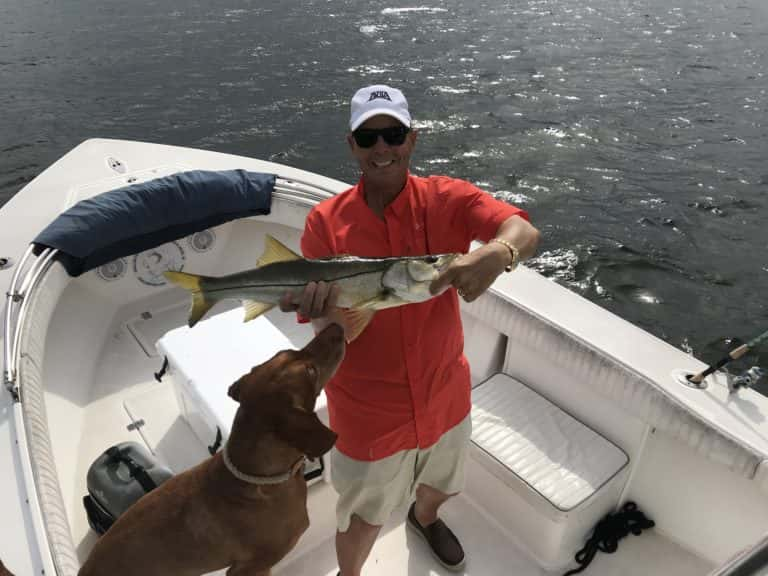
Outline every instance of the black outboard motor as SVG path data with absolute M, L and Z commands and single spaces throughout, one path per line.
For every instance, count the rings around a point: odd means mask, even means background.
M 87 474 L 87 488 L 89 494 L 84 497 L 83 501 L 91 528 L 99 534 L 104 534 L 120 515 L 143 496 L 173 476 L 172 472 L 160 463 L 146 448 L 135 442 L 125 442 L 116 445 L 105 451 L 90 467 Z

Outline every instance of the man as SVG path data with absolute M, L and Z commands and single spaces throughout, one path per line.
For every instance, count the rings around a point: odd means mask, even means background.
M 305 257 L 318 258 L 342 254 L 376 257 L 462 252 L 461 256 L 432 283 L 431 292 L 438 295 L 427 302 L 379 311 L 361 335 L 348 345 L 344 361 L 326 388 L 331 426 L 339 436 L 331 458 L 331 477 L 338 493 L 336 549 L 341 576 L 359 576 L 381 527 L 393 510 L 416 496 L 406 521 L 426 541 L 437 560 L 449 569 L 461 570 L 465 556 L 458 539 L 438 516 L 440 506 L 463 488 L 463 468 L 471 432 L 470 372 L 463 350 L 463 338 L 457 293 L 469 302 L 481 295 L 499 274 L 534 254 L 540 236 L 523 211 L 497 200 L 467 182 L 445 177 L 418 178 L 409 173 L 409 163 L 417 138 L 404 94 L 398 90 L 381 84 L 360 89 L 352 98 L 348 144 L 363 173 L 356 186 L 316 206 L 308 216 L 301 245 Z M 311 318 L 316 330 L 340 317 L 335 304 L 338 294 L 336 286 L 321 283 L 308 285 L 299 303 L 284 297 L 281 307 Z M 481 239 L 487 244 L 468 254 L 471 240 Z

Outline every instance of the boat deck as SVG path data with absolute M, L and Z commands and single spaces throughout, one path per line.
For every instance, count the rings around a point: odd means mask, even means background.
M 461 540 L 468 558 L 463 574 L 470 576 L 544 576 L 549 574 L 510 539 L 498 525 L 473 503 L 470 496 L 459 495 L 444 506 L 442 516 Z M 129 409 L 140 414 L 148 423 L 141 432 L 161 458 L 176 471 L 185 469 L 207 456 L 206 449 L 180 415 L 171 383 L 147 383 L 121 401 L 113 397 L 115 411 Z M 582 573 L 588 576 L 612 576 L 620 573 L 627 576 L 646 576 L 650 574 L 674 574 L 678 576 L 704 576 L 713 567 L 652 531 L 646 531 L 639 537 L 630 536 L 621 541 L 619 551 L 614 555 L 598 554 L 590 567 Z M 308 502 L 311 524 L 294 551 L 273 571 L 276 576 L 335 576 L 337 569 L 334 544 L 336 493 L 328 483 L 322 482 L 310 487 Z M 421 539 L 405 526 L 405 509 L 396 511 L 388 524 L 382 530 L 364 570 L 365 576 L 447 576 L 453 573 L 443 568 L 434 560 Z M 112 411 L 102 405 L 99 411 L 102 417 L 109 418 Z M 80 533 L 88 530 L 84 516 L 80 520 Z M 102 447 L 106 440 L 102 433 L 98 441 Z M 88 542 L 92 542 L 93 534 L 86 534 Z
M 542 576 L 561 573 L 547 572 L 510 540 L 508 536 L 466 496 L 460 495 L 444 505 L 441 516 L 460 538 L 467 557 L 465 568 L 460 574 L 468 576 Z M 582 574 L 589 576 L 646 576 L 650 574 L 673 574 L 677 576 L 702 576 L 708 574 L 712 567 L 649 530 L 640 537 L 629 537 L 621 541 L 618 552 L 612 555 L 598 554 L 592 564 Z M 448 576 L 457 573 L 446 570 L 434 560 L 422 539 L 405 526 L 406 510 L 398 510 L 384 527 L 363 570 L 364 576 Z M 313 524 L 295 551 L 273 571 L 276 576 L 294 576 L 314 574 L 325 576 L 335 576 L 337 571 L 333 534 L 335 530 L 333 508 L 336 494 L 328 484 L 323 484 L 312 487 L 309 507 Z M 312 540 L 322 531 L 327 535 L 318 545 L 306 552 L 303 548 L 304 540 Z
M 143 441 L 176 473 L 189 468 L 209 455 L 181 414 L 171 380 L 166 378 L 158 384 L 151 373 L 159 369 L 162 358 L 149 356 L 126 327 L 123 333 L 112 339 L 101 355 L 102 361 L 96 372 L 98 385 L 94 387 L 92 400 L 84 409 L 78 464 L 65 492 L 74 539 L 81 561 L 86 557 L 96 537 L 89 529 L 81 503 L 88 466 L 99 453 L 112 444 L 127 440 Z M 463 543 L 467 556 L 467 563 L 462 573 L 468 576 L 541 576 L 555 573 L 544 571 L 493 519 L 473 503 L 471 494 L 462 494 L 446 504 L 441 514 Z M 658 532 L 646 531 L 640 537 L 630 536 L 621 541 L 618 552 L 612 555 L 598 554 L 591 566 L 581 573 L 588 576 L 671 574 L 678 576 L 703 576 L 713 568 L 708 563 L 677 546 Z M 327 482 L 319 482 L 310 487 L 308 503 L 311 525 L 296 547 L 272 572 L 277 576 L 335 576 L 337 569 L 334 542 L 336 493 Z M 406 510 L 397 510 L 383 529 L 362 574 L 366 576 L 389 576 L 396 575 L 425 576 L 454 574 L 441 567 L 432 557 L 423 541 L 404 525 Z M 126 426 L 139 418 L 146 422 L 138 431 L 127 431 Z

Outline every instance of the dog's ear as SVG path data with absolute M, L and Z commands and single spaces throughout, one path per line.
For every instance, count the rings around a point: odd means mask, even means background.
M 318 457 L 329 451 L 335 443 L 337 435 L 323 424 L 314 412 L 308 412 L 294 406 L 289 407 L 276 413 L 276 432 L 279 437 L 292 446 L 312 458 Z

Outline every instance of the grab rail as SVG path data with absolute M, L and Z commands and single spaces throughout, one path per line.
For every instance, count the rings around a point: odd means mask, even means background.
M 4 385 L 17 403 L 20 399 L 17 381 L 17 368 L 20 356 L 21 329 L 27 312 L 28 295 L 37 285 L 42 275 L 48 268 L 53 258 L 58 251 L 54 249 L 46 248 L 28 265 L 33 255 L 34 246 L 30 245 L 25 252 L 14 273 L 6 296 L 4 334 L 4 373 L 3 377 Z
M 37 286 L 40 279 L 50 266 L 53 258 L 58 253 L 57 249 L 45 248 L 34 262 L 30 270 L 25 277 L 25 281 L 22 285 L 22 298 L 18 313 L 14 334 L 14 346 L 12 352 L 12 360 L 15 371 L 19 362 L 21 352 L 20 348 L 21 340 L 21 331 L 27 312 L 29 301 L 27 297 Z
M 309 207 L 313 206 L 319 202 L 335 195 L 336 191 L 316 184 L 291 178 L 285 178 L 277 177 L 274 189 L 273 197 L 296 204 Z
M 14 310 L 19 302 L 23 299 L 23 292 L 16 289 L 22 272 L 25 268 L 28 260 L 33 254 L 33 247 L 31 244 L 27 249 L 13 274 L 6 296 L 5 315 L 3 343 L 4 343 L 3 364 L 4 367 L 3 378 L 4 385 L 14 398 L 14 401 L 18 401 L 18 390 L 15 383 L 15 364 L 13 356 L 15 327 L 14 320 L 18 315 L 14 315 Z

